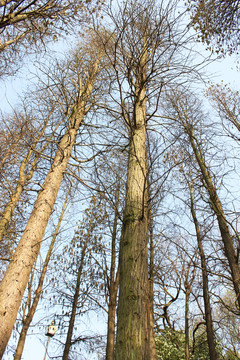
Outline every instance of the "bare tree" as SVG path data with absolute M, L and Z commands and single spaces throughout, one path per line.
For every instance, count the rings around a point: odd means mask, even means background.
M 74 102 L 71 105 L 70 111 L 67 115 L 67 124 L 64 135 L 60 141 L 49 172 L 42 186 L 27 225 L 10 263 L 0 288 L 0 294 L 1 333 L 0 354 L 2 356 L 11 333 L 17 314 L 18 309 L 34 263 L 39 253 L 43 236 L 57 196 L 77 135 L 84 118 L 89 109 L 89 103 L 96 78 L 99 72 L 100 51 L 88 52 L 83 48 L 73 60 L 72 66 L 76 75 L 75 84 L 76 89 Z
M 106 11 L 112 22 L 107 38 L 100 37 L 113 70 L 112 80 L 109 91 L 111 95 L 113 105 L 109 105 L 110 111 L 117 117 L 121 117 L 125 130 L 124 134 L 128 142 L 128 168 L 127 185 L 120 251 L 120 285 L 119 294 L 116 349 L 115 355 L 118 360 L 127 358 L 136 359 L 155 359 L 156 355 L 154 343 L 154 336 L 151 324 L 152 312 L 148 266 L 149 213 L 148 204 L 148 177 L 147 154 L 147 127 L 158 108 L 162 89 L 173 81 L 190 73 L 187 61 L 183 62 L 180 54 L 182 45 L 186 44 L 185 29 L 178 27 L 180 18 L 174 18 L 175 2 L 169 2 L 166 8 L 162 4 L 152 1 L 143 1 L 139 3 L 125 3 L 116 10 L 110 6 Z
M 199 128 L 199 120 L 201 116 L 200 104 L 194 100 L 196 104 L 193 104 L 193 98 L 187 98 L 186 94 L 182 91 L 177 91 L 167 95 L 169 96 L 168 104 L 172 107 L 172 111 L 171 115 L 179 126 L 181 126 L 179 133 L 185 134 L 189 142 L 189 144 L 193 152 L 194 159 L 198 166 L 201 176 L 202 185 L 206 190 L 209 197 L 211 206 L 216 216 L 224 247 L 224 252 L 227 259 L 235 292 L 237 297 L 237 301 L 240 307 L 240 270 L 238 260 L 238 250 L 236 249 L 236 245 L 233 241 L 233 237 L 230 229 L 232 229 L 237 239 L 237 243 L 239 241 L 237 232 L 229 222 L 225 213 L 215 185 L 214 185 L 212 173 L 205 160 L 206 156 L 202 147 L 201 139 L 196 135 Z M 194 111 L 197 107 L 198 112 Z

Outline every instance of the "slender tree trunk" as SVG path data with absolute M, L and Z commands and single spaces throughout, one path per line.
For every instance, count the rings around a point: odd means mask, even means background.
M 118 216 L 119 218 L 118 212 L 120 192 L 120 178 L 118 178 L 118 182 L 116 191 L 115 202 L 115 209 L 113 229 L 112 235 L 111 254 L 110 282 L 109 292 L 108 315 L 107 339 L 106 354 L 106 360 L 114 360 L 115 336 L 115 322 L 116 314 L 117 296 L 119 281 L 119 265 L 115 276 L 116 266 L 116 246 L 117 230 Z
M 221 236 L 223 242 L 225 255 L 227 259 L 230 268 L 233 285 L 236 295 L 237 301 L 240 308 L 240 270 L 237 253 L 236 253 L 229 228 L 228 223 L 215 187 L 212 180 L 211 174 L 206 165 L 202 152 L 201 147 L 193 133 L 193 127 L 185 109 L 184 105 L 182 104 L 181 99 L 178 99 L 179 104 L 173 97 L 171 100 L 173 106 L 176 110 L 178 114 L 180 120 L 184 128 L 185 132 L 188 136 L 189 140 L 202 175 L 202 181 L 203 185 L 206 189 L 209 195 L 212 207 L 216 215 Z M 181 116 L 183 112 L 184 116 Z
M 76 286 L 73 301 L 71 315 L 68 327 L 68 331 L 63 354 L 63 360 L 68 360 L 69 358 L 69 352 L 71 347 L 71 343 L 74 326 L 76 314 L 78 303 L 79 295 L 81 280 L 82 273 L 84 262 L 86 252 L 90 237 L 91 227 L 91 225 L 90 225 L 86 239 L 81 253 L 81 257 L 80 264 L 78 270 Z
M 2 357 L 11 334 L 20 304 L 34 263 L 40 251 L 41 243 L 47 224 L 55 203 L 60 185 L 69 160 L 79 127 L 83 120 L 85 114 L 87 102 L 92 91 L 93 84 L 96 76 L 98 61 L 92 67 L 90 76 L 81 90 L 76 105 L 76 109 L 70 119 L 68 127 L 60 143 L 51 167 L 36 201 L 25 230 L 15 252 L 0 286 L 0 357 Z
M 191 277 L 190 276 L 191 265 L 193 262 L 193 257 L 196 255 L 194 254 L 192 258 L 190 260 L 187 265 L 187 269 L 185 273 L 184 290 L 185 288 L 185 360 L 190 360 L 190 350 L 189 331 L 189 304 L 192 286 L 195 276 L 195 270 L 196 270 L 195 266 L 194 266 Z
M 209 194 L 212 206 L 215 213 L 217 217 L 219 228 L 224 246 L 225 255 L 228 260 L 229 265 L 231 272 L 234 289 L 237 297 L 237 301 L 240 308 L 240 270 L 237 255 L 235 251 L 232 239 L 228 225 L 222 206 L 221 202 L 217 194 L 216 189 L 213 184 L 211 175 L 206 166 L 200 147 L 195 144 L 194 138 L 192 133 L 190 130 L 189 136 L 192 147 L 195 154 L 196 159 L 201 170 L 204 185 Z
M 117 314 L 118 319 L 117 324 L 117 339 L 115 356 L 116 360 L 150 360 L 149 349 L 149 330 L 150 290 L 148 276 L 148 220 L 147 197 L 146 139 L 146 111 L 145 78 L 147 58 L 147 51 L 143 49 L 142 56 L 139 60 L 138 76 L 135 87 L 135 97 L 133 117 L 130 127 L 130 140 L 128 164 L 127 189 L 123 222 L 122 235 L 120 243 L 120 255 L 119 259 L 120 267 L 120 279 L 119 300 Z
M 189 286 L 185 286 L 185 360 L 190 360 L 189 339 L 189 302 L 190 292 Z
M 106 360 L 114 360 L 115 337 L 115 321 L 116 315 L 117 297 L 119 278 L 119 271 L 117 271 L 116 278 L 114 282 L 111 287 L 111 290 L 109 298 L 108 313 L 108 318 L 107 337 L 106 356 Z
M 42 291 L 44 280 L 53 249 L 55 243 L 60 227 L 64 214 L 67 203 L 68 196 L 70 192 L 70 188 L 65 199 L 64 203 L 59 220 L 52 239 L 46 258 L 43 267 L 39 281 L 32 304 L 29 310 L 27 315 L 24 319 L 23 321 L 23 325 L 18 342 L 14 358 L 14 360 L 20 360 L 21 358 L 24 347 L 25 341 L 29 327 L 31 323 L 37 307 Z
M 198 245 L 198 249 L 201 260 L 201 264 L 203 284 L 203 290 L 204 304 L 206 321 L 207 337 L 209 352 L 210 360 L 217 360 L 217 355 L 216 350 L 215 339 L 214 335 L 212 318 L 210 302 L 209 293 L 207 268 L 206 263 L 205 255 L 202 243 L 202 238 L 194 206 L 192 188 L 190 188 L 191 206 L 191 212 L 194 222 L 197 238 Z
M 88 229 L 83 246 L 81 252 L 80 262 L 78 268 L 76 285 L 73 299 L 70 319 L 68 327 L 68 331 L 65 343 L 63 355 L 63 360 L 68 360 L 69 358 L 69 354 L 72 343 L 72 337 L 74 326 L 78 304 L 79 294 L 80 290 L 81 280 L 83 269 L 85 257 L 89 243 L 91 238 L 92 232 L 96 224 L 96 220 L 94 217 L 93 211 L 95 206 L 93 203 L 92 207 L 92 211 L 90 214 L 90 218 L 87 219 L 89 220 L 87 223 Z

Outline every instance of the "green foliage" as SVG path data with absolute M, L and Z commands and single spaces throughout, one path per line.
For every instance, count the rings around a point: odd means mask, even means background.
M 160 335 L 156 337 L 156 341 L 157 357 L 160 360 L 185 360 L 185 354 L 184 333 L 181 331 L 174 331 L 169 328 L 167 328 L 162 331 Z
M 205 331 L 203 332 L 201 328 L 199 335 L 198 333 L 197 335 L 193 353 L 192 360 L 208 360 L 209 358 L 209 353 L 207 341 L 207 335 Z
M 160 334 L 156 337 L 156 342 L 157 356 L 158 360 L 185 360 L 185 336 L 184 331 L 180 330 L 178 331 L 167 328 L 162 330 Z M 209 360 L 209 353 L 207 341 L 207 336 L 205 328 L 200 328 L 195 335 L 195 340 L 190 339 L 190 360 Z M 217 351 L 219 355 L 222 353 L 221 349 L 219 345 L 217 345 Z

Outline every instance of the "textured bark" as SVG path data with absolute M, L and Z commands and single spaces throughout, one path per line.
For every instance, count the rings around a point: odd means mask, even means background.
M 120 255 L 119 259 L 120 267 L 120 277 L 119 300 L 117 314 L 118 319 L 117 326 L 117 336 L 115 356 L 116 360 L 150 360 L 149 347 L 149 321 L 150 299 L 150 290 L 148 276 L 148 224 L 147 191 L 146 144 L 146 110 L 145 79 L 147 52 L 143 49 L 142 56 L 139 60 L 139 66 L 136 72 L 138 75 L 135 86 L 135 97 L 133 117 L 130 128 L 130 139 L 128 165 L 127 188 L 121 241 L 120 244 Z
M 82 87 L 75 105 L 75 110 L 70 119 L 68 127 L 60 143 L 51 167 L 36 201 L 32 212 L 24 232 L 15 252 L 0 286 L 0 356 L 3 356 L 4 351 L 11 334 L 20 304 L 34 263 L 40 251 L 41 243 L 47 224 L 55 203 L 60 185 L 69 160 L 79 127 L 83 120 L 85 114 L 87 102 L 91 94 L 93 85 L 96 75 L 98 62 L 92 65 L 90 77 Z
M 153 291 L 154 277 L 154 251 L 153 230 L 153 222 L 152 213 L 153 212 L 149 211 L 149 237 L 150 241 L 149 250 L 150 254 L 149 265 L 149 285 L 150 289 L 149 320 L 149 330 L 150 334 L 149 335 L 150 339 L 149 344 L 149 353 L 150 359 L 157 359 L 154 331 L 154 310 L 153 305 L 154 295 Z
M 114 360 L 115 337 L 115 327 L 116 309 L 117 301 L 118 281 L 119 277 L 117 272 L 117 275 L 112 288 L 111 291 L 109 298 L 108 313 L 108 320 L 107 337 L 106 356 L 106 360 Z
M 202 277 L 203 283 L 203 291 L 204 303 L 206 323 L 207 335 L 208 346 L 209 350 L 209 354 L 210 360 L 217 360 L 217 355 L 216 350 L 215 339 L 214 335 L 212 318 L 210 302 L 208 282 L 208 278 L 206 262 L 205 255 L 202 243 L 202 238 L 194 206 L 192 188 L 190 188 L 191 208 L 191 212 L 194 222 L 196 233 L 198 245 L 198 249 L 201 260 Z
M 126 201 L 121 242 L 120 247 L 120 286 L 119 295 L 117 332 L 116 355 L 116 360 L 123 360 L 148 359 L 147 353 L 148 343 L 148 308 L 149 304 L 148 263 L 148 248 L 147 250 L 148 230 L 146 204 L 144 199 L 145 195 L 145 180 L 146 176 L 145 171 L 145 140 L 146 132 L 143 115 L 140 122 L 138 118 L 138 126 L 133 133 L 129 152 L 128 173 Z M 144 108 L 142 111 L 144 115 Z
M 59 218 L 57 227 L 56 228 L 45 260 L 41 274 L 35 294 L 32 304 L 26 316 L 23 320 L 23 324 L 22 328 L 18 342 L 14 358 L 14 360 L 20 360 L 21 358 L 24 347 L 25 341 L 29 327 L 31 323 L 37 307 L 42 291 L 44 280 L 53 249 L 55 243 L 60 227 L 64 214 L 67 203 L 68 196 L 70 192 L 70 189 L 69 189 Z

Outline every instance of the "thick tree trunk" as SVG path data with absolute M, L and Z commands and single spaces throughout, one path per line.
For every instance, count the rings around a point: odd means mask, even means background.
M 37 199 L 24 232 L 15 252 L 0 286 L 0 357 L 2 357 L 11 334 L 20 304 L 34 263 L 40 251 L 41 243 L 47 224 L 55 203 L 60 185 L 69 160 L 79 127 L 84 117 L 86 104 L 92 90 L 97 68 L 97 63 L 92 66 L 91 75 L 81 91 L 82 96 L 79 96 L 79 101 L 76 105 L 76 109 L 70 120 L 69 125 L 60 143 L 50 170 L 45 180 Z
M 0 286 L 0 355 L 2 355 L 11 333 L 23 295 L 32 269 L 34 263 L 39 253 L 42 240 L 48 221 L 57 197 L 58 192 L 72 149 L 73 144 L 76 136 L 76 129 L 69 129 L 69 134 L 65 134 L 60 145 L 50 171 L 47 176 L 36 202 L 34 208 L 24 232 Z
M 145 197 L 146 195 L 145 183 L 146 185 L 145 142 L 146 131 L 144 120 L 140 122 L 138 118 L 138 126 L 132 135 L 131 143 L 129 153 L 128 173 L 126 203 L 123 224 L 122 237 L 120 247 L 120 285 L 118 311 L 116 355 L 116 360 L 145 360 L 149 359 L 147 354 L 148 342 L 148 315 L 149 303 L 148 262 L 148 229 L 146 205 Z M 140 119 L 144 119 L 142 115 Z
M 135 87 L 135 98 L 133 118 L 130 127 L 130 140 L 128 166 L 127 189 L 123 222 L 122 235 L 120 245 L 120 255 L 119 259 L 120 267 L 120 277 L 119 300 L 117 314 L 117 336 L 115 356 L 116 360 L 150 360 L 149 347 L 150 338 L 149 323 L 150 318 L 149 314 L 150 308 L 150 289 L 148 277 L 148 220 L 147 197 L 147 178 L 146 155 L 146 100 L 144 84 L 147 54 L 144 50 L 142 57 L 139 61 L 138 76 Z
M 29 310 L 27 315 L 24 319 L 23 321 L 23 325 L 18 342 L 14 358 L 14 360 L 20 360 L 21 358 L 24 347 L 25 341 L 29 327 L 31 323 L 37 307 L 42 291 L 44 280 L 53 249 L 55 243 L 60 227 L 64 214 L 70 189 L 69 189 L 62 209 L 61 214 L 50 245 L 43 267 L 39 281 L 32 304 Z
M 153 222 L 152 213 L 153 212 L 149 211 L 149 238 L 150 242 L 149 247 L 149 252 L 150 256 L 149 263 L 149 280 L 150 294 L 149 323 L 149 329 L 150 335 L 149 333 L 150 338 L 149 345 L 149 351 L 150 359 L 157 359 L 156 346 L 155 346 L 154 325 L 154 309 L 153 305 L 154 295 L 153 289 L 154 279 L 154 250 L 153 229 Z
M 215 339 L 214 335 L 212 317 L 211 310 L 209 293 L 207 268 L 206 263 L 205 255 L 202 243 L 202 237 L 201 235 L 199 226 L 194 207 L 194 205 L 192 193 L 192 189 L 190 187 L 191 205 L 191 211 L 194 222 L 197 238 L 198 245 L 198 249 L 201 260 L 201 264 L 203 284 L 203 291 L 204 303 L 206 323 L 207 334 L 207 338 L 209 351 L 210 360 L 217 360 L 217 355 L 216 350 Z

